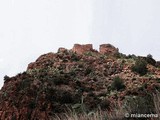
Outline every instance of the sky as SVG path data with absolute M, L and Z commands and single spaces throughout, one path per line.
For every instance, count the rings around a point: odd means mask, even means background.
M 3 84 L 3 79 L 4 75 L 13 76 L 17 74 L 26 70 L 28 64 L 34 61 L 41 55 L 45 53 L 52 52 L 57 52 L 58 47 L 63 47 L 71 49 L 74 43 L 86 44 L 87 43 L 92 43 L 97 50 L 100 44 L 106 43 L 110 43 L 119 48 L 120 52 L 127 54 L 133 54 L 146 56 L 148 54 L 152 54 L 156 60 L 160 60 L 160 40 L 160 16 L 159 12 L 160 0 L 26 0 L 1 0 L 0 3 L 0 73 L 0 88 Z
M 93 40 L 95 45 L 97 45 L 97 46 L 103 42 L 105 43 L 108 42 L 113 44 L 117 47 L 119 48 L 122 53 L 131 54 L 142 55 L 146 56 L 148 54 L 152 54 L 153 56 L 156 60 L 160 60 L 160 28 L 160 12 L 159 14 L 160 8 L 160 1 L 158 0 L 94 0 L 93 7 L 93 23 L 92 29 L 91 40 Z

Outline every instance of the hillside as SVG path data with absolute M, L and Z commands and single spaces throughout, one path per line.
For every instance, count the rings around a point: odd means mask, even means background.
M 12 77 L 4 76 L 4 85 L 0 91 L 0 120 L 52 120 L 56 119 L 56 116 L 62 116 L 59 118 L 63 119 L 64 113 L 71 111 L 76 114 L 88 113 L 99 111 L 99 110 L 114 114 L 115 110 L 117 106 L 122 107 L 126 110 L 129 109 L 131 114 L 136 112 L 145 113 L 157 113 L 157 109 L 155 107 L 155 100 L 153 96 L 157 95 L 157 91 L 160 91 L 160 67 L 159 62 L 155 61 L 150 54 L 146 57 L 131 55 L 125 55 L 119 52 L 119 50 L 110 44 L 106 44 L 100 45 L 99 51 L 93 49 L 91 44 L 83 45 L 75 44 L 73 48 L 70 50 L 63 48 L 58 49 L 57 53 L 53 53 L 51 52 L 40 56 L 36 61 L 29 64 L 27 70 Z M 123 113 L 122 113 L 119 119 L 125 120 Z

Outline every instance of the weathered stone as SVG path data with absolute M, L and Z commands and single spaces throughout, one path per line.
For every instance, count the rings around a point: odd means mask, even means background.
M 51 52 L 40 56 L 36 61 L 37 62 L 32 62 L 28 65 L 27 70 L 34 69 L 38 69 L 42 67 L 44 65 L 50 64 L 48 63 L 52 61 L 53 61 L 55 57 L 55 54 Z M 43 63 L 43 64 L 42 65 L 42 63 Z
M 99 51 L 101 54 L 105 54 L 112 55 L 119 53 L 119 51 L 117 47 L 116 49 L 113 45 L 109 44 L 104 44 L 100 45 Z
M 77 53 L 78 54 L 82 54 L 86 52 L 93 51 L 93 49 L 92 44 L 81 45 L 79 44 L 74 44 L 74 48 L 73 46 L 72 51 Z
M 9 120 L 13 119 L 20 120 L 36 120 L 47 120 L 54 119 L 55 115 L 63 115 L 60 113 L 64 113 L 68 107 L 74 106 L 76 103 L 80 103 L 83 95 L 83 102 L 88 110 L 96 110 L 100 106 L 104 108 L 104 110 L 109 108 L 112 110 L 112 106 L 118 102 L 119 106 L 122 106 L 123 100 L 125 96 L 145 94 L 149 92 L 154 92 L 155 88 L 159 88 L 160 84 L 159 82 L 160 74 L 160 70 L 154 66 L 148 64 L 148 70 L 152 75 L 148 74 L 148 76 L 141 76 L 131 71 L 131 66 L 136 61 L 129 61 L 122 57 L 119 61 L 115 56 L 108 56 L 102 59 L 103 54 L 107 54 L 112 55 L 118 53 L 118 49 L 113 46 L 109 44 L 104 44 L 100 46 L 100 52 L 95 52 L 91 44 L 83 45 L 75 44 L 72 50 L 70 51 L 64 48 L 59 48 L 57 51 L 61 53 L 50 53 L 42 55 L 34 62 L 28 65 L 28 71 L 6 79 L 9 82 L 4 82 L 4 85 L 0 91 L 0 120 Z M 113 83 L 113 79 L 118 76 L 123 80 L 126 87 L 123 91 L 116 91 L 111 90 L 111 84 Z M 83 53 L 91 51 L 95 53 L 91 55 L 83 55 Z M 139 90 L 142 86 L 144 90 L 139 92 Z M 71 51 L 78 53 L 79 54 L 74 54 Z M 105 101 L 104 97 L 105 98 L 110 101 Z M 148 86 L 143 87 L 146 83 Z M 125 60 L 128 62 L 121 62 Z

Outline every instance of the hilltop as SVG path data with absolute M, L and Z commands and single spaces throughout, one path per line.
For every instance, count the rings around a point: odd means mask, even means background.
M 58 49 L 57 53 L 52 52 L 42 55 L 34 62 L 30 63 L 25 71 L 12 77 L 4 76 L 4 85 L 0 91 L 0 119 L 3 120 L 7 119 L 10 120 L 48 120 L 55 119 L 56 116 L 72 111 L 79 115 L 84 112 L 88 114 L 99 110 L 103 111 L 107 111 L 110 113 L 114 112 L 117 106 L 121 106 L 126 110 L 127 108 L 131 110 L 130 112 L 142 112 L 146 113 L 153 112 L 158 114 L 155 108 L 155 99 L 153 99 L 153 95 L 157 95 L 157 93 L 160 89 L 160 67 L 159 63 L 153 59 L 151 55 L 145 56 L 126 55 L 119 52 L 119 49 L 110 44 L 101 44 L 98 51 L 92 48 L 92 44 L 81 45 L 76 43 L 71 50 L 62 47 Z M 139 104 L 138 108 L 133 104 Z M 124 120 L 123 112 L 121 118 Z

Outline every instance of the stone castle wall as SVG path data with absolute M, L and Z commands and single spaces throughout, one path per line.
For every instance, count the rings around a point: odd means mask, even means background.
M 93 45 L 91 44 L 79 45 L 81 44 L 74 44 L 73 49 L 72 47 L 72 51 L 77 53 L 78 54 L 82 54 L 86 52 L 90 52 L 91 51 L 92 52 L 96 50 L 93 49 Z M 115 55 L 113 54 L 119 53 L 119 51 L 117 47 L 116 49 L 113 45 L 109 44 L 103 44 L 101 45 L 100 45 L 99 49 L 99 53 L 104 54 Z
M 86 52 L 93 51 L 93 45 L 91 44 L 79 45 L 81 44 L 74 44 L 73 49 L 72 47 L 72 51 L 77 53 L 78 54 L 82 54 Z

